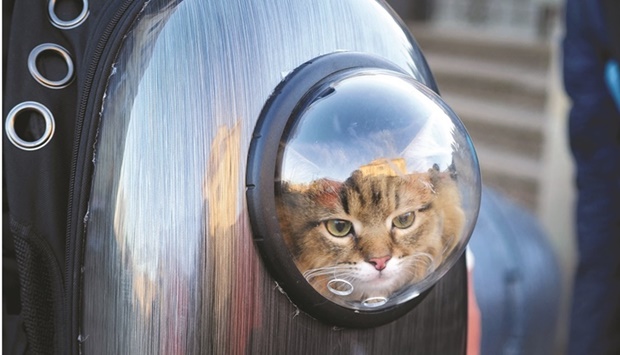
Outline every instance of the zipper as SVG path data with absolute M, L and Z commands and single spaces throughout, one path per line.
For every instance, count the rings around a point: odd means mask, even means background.
M 84 196 L 90 191 L 91 177 L 94 166 L 83 163 L 88 156 L 92 154 L 94 147 L 89 144 L 92 128 L 84 123 L 89 107 L 97 108 L 102 105 L 103 95 L 97 92 L 101 80 L 107 83 L 112 67 L 111 63 L 106 67 L 107 61 L 115 58 L 122 43 L 123 36 L 115 36 L 121 40 L 115 41 L 114 35 L 120 32 L 126 33 L 133 24 L 138 15 L 148 1 L 123 0 L 107 23 L 93 51 L 86 51 L 91 57 L 82 88 L 76 119 L 70 178 L 65 258 L 65 309 L 67 313 L 68 334 L 65 338 L 68 342 L 65 353 L 80 353 L 79 345 L 82 338 L 80 331 L 80 312 L 79 308 L 81 297 L 81 266 L 83 262 L 83 251 L 84 225 L 80 216 L 85 213 L 88 201 Z M 102 11 L 102 18 L 105 18 L 105 11 Z M 86 125 L 88 132 L 83 132 Z M 92 124 L 98 125 L 95 119 Z

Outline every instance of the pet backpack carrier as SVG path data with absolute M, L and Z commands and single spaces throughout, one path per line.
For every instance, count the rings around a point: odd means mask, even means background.
M 480 181 L 475 152 L 463 125 L 441 98 L 423 55 L 404 25 L 384 2 L 351 0 L 335 1 L 199 1 L 35 1 L 4 1 L 3 275 L 4 353 L 107 354 L 372 353 L 463 354 L 467 330 L 467 283 L 464 250 L 476 220 L 480 195 Z M 317 249 L 299 241 L 314 232 Z M 325 266 L 317 273 L 317 260 L 348 267 Z

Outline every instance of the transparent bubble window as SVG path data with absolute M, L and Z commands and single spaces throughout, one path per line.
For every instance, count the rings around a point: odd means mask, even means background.
M 404 74 L 382 69 L 350 69 L 333 74 L 313 86 L 294 110 L 282 137 L 277 158 L 274 191 L 277 217 L 283 242 L 303 278 L 322 296 L 339 305 L 357 311 L 374 311 L 388 308 L 416 298 L 439 280 L 461 255 L 472 231 L 478 213 L 480 189 L 480 176 L 475 152 L 465 128 L 451 109 L 430 89 Z

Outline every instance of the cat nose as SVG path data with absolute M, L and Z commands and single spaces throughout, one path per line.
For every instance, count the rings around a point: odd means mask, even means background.
M 385 269 L 387 263 L 391 258 L 390 254 L 382 257 L 369 259 L 368 262 L 374 266 L 378 271 Z

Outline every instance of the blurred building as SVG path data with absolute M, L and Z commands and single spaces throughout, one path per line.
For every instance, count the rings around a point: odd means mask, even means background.
M 397 158 L 395 159 L 384 159 L 376 160 L 368 164 L 361 166 L 359 169 L 363 175 L 372 176 L 378 176 L 382 175 L 389 176 L 397 176 L 402 175 L 407 173 L 405 158 Z

